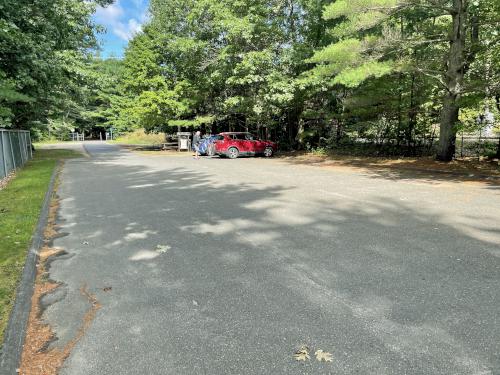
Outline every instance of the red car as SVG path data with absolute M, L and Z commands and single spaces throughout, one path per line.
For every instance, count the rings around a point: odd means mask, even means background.
M 234 159 L 240 156 L 247 156 L 264 155 L 265 157 L 269 157 L 273 156 L 277 149 L 276 143 L 269 141 L 265 141 L 254 138 L 252 134 L 245 132 L 226 132 L 218 134 L 215 144 L 215 153 L 222 157 L 226 156 L 232 159 Z

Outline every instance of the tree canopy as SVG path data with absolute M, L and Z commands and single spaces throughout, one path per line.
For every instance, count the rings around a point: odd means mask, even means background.
M 39 129 L 54 126 L 115 128 L 123 132 L 138 128 L 156 132 L 170 132 L 180 127 L 203 127 L 214 130 L 251 130 L 278 139 L 282 148 L 338 147 L 352 139 L 388 139 L 405 152 L 439 137 L 438 159 L 449 160 L 454 156 L 456 133 L 461 130 L 474 131 L 491 124 L 483 119 L 500 118 L 500 50 L 499 46 L 500 4 L 494 0 L 181 0 L 150 0 L 148 21 L 129 43 L 123 60 L 97 58 L 93 48 L 99 27 L 91 22 L 90 16 L 98 2 L 70 0 L 23 0 L 2 8 L 0 59 L 0 116 L 3 125 Z
M 97 5 L 107 5 L 113 1 L 109 0 L 79 1 L 75 0 L 18 0 L 18 1 L 0 1 L 0 126 L 9 126 L 30 129 L 44 129 L 53 121 L 65 122 L 77 120 L 84 109 L 81 105 L 87 94 L 86 60 L 91 59 L 92 49 L 96 47 L 95 33 L 99 29 L 90 19 Z
M 126 91 L 136 98 L 127 109 L 135 124 L 149 130 L 163 130 L 180 124 L 200 125 L 199 118 L 209 118 L 211 123 L 221 123 L 230 128 L 250 128 L 260 131 L 263 127 L 280 137 L 282 145 L 301 147 L 311 142 L 316 144 L 338 142 L 348 135 L 391 138 L 410 146 L 423 137 L 441 136 L 438 157 L 449 161 L 453 155 L 456 132 L 464 125 L 463 114 L 474 112 L 478 118 L 485 110 L 498 112 L 499 91 L 498 44 L 499 5 L 497 1 L 429 0 L 246 1 L 163 1 L 151 0 L 151 20 L 129 45 L 125 59 Z

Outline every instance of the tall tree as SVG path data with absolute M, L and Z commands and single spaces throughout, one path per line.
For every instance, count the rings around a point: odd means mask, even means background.
M 462 96 L 472 88 L 469 81 L 464 81 L 468 69 L 474 60 L 481 43 L 479 30 L 499 23 L 495 18 L 497 8 L 489 1 L 471 3 L 467 0 L 434 0 L 430 1 L 410 0 L 358 0 L 354 1 L 338 0 L 325 7 L 323 15 L 326 20 L 338 20 L 339 22 L 331 31 L 338 41 L 315 54 L 309 61 L 317 64 L 312 73 L 322 77 L 333 76 L 333 83 L 353 88 L 362 85 L 368 79 L 398 72 L 406 72 L 433 78 L 440 91 L 442 106 L 440 124 L 440 140 L 437 158 L 447 162 L 454 156 L 457 125 Z M 416 57 L 424 46 L 426 50 L 427 60 L 417 62 Z M 411 30 L 403 26 L 409 24 L 413 24 Z M 439 66 L 440 61 L 446 62 Z
M 148 130 L 166 130 L 170 126 L 194 126 L 215 122 L 227 129 L 270 130 L 281 139 L 281 146 L 302 147 L 321 145 L 338 146 L 346 137 L 395 138 L 402 151 L 413 148 L 421 138 L 430 139 L 439 132 L 441 138 L 438 157 L 443 160 L 451 160 L 461 108 L 478 107 L 498 96 L 498 63 L 498 3 L 493 0 L 474 1 L 470 0 L 274 0 L 270 1 L 188 0 L 150 0 L 150 21 L 130 43 L 125 57 L 121 100 L 113 100 L 113 112 L 122 114 L 131 127 L 140 125 Z
M 97 43 L 94 36 L 96 28 L 91 19 L 96 6 L 109 4 L 111 0 L 80 1 L 76 0 L 21 0 L 17 1 L 3 1 L 0 6 L 0 88 L 0 101 L 3 108 L 2 126 L 32 128 L 47 122 L 49 118 L 68 116 L 68 102 L 77 97 L 81 86 L 78 82 L 81 78 L 79 67 L 81 61 Z

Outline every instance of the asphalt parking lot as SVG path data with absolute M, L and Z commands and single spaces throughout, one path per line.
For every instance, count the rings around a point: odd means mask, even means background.
M 53 243 L 69 253 L 51 263 L 50 278 L 63 283 L 59 299 L 45 310 L 44 319 L 52 325 L 58 338 L 51 346 L 62 346 L 74 337 L 89 304 L 79 291 L 84 284 L 102 305 L 90 327 L 66 361 L 61 375 L 122 374 L 410 374 L 499 375 L 500 371 L 500 188 L 493 184 L 476 184 L 398 175 L 383 176 L 345 169 L 329 169 L 301 166 L 285 160 L 257 158 L 194 160 L 190 157 L 153 157 L 125 151 L 103 143 L 86 143 L 89 158 L 70 160 L 65 164 L 58 193 L 61 200 L 60 231 L 65 234 Z M 304 344 L 310 349 L 310 359 L 304 362 L 295 361 L 292 354 Z M 319 349 L 332 353 L 332 362 L 318 362 L 313 355 Z

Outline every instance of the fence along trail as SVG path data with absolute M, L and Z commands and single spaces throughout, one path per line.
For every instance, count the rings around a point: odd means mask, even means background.
M 32 146 L 30 132 L 25 130 L 0 129 L 0 178 L 4 178 L 12 171 L 23 166 L 28 160 L 32 158 Z

